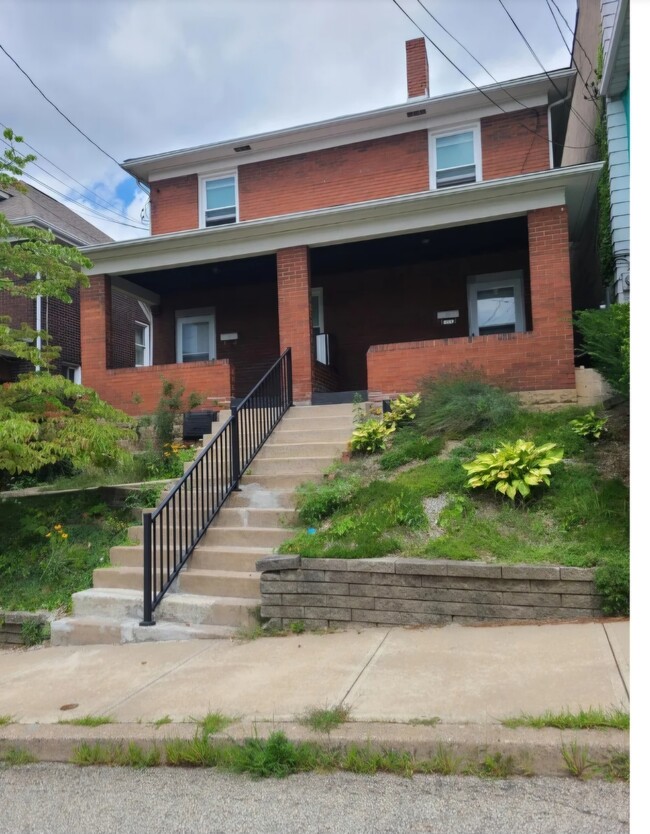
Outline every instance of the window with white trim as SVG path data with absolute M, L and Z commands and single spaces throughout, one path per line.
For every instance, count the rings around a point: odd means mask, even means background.
M 215 317 L 213 312 L 205 311 L 183 311 L 182 314 L 177 313 L 176 324 L 177 352 L 177 363 L 183 363 L 216 359 L 216 338 Z
M 440 189 L 448 187 L 481 181 L 482 177 L 480 137 L 480 126 L 470 126 L 453 132 L 437 133 L 430 134 L 430 184 L 432 189 Z
M 135 322 L 135 367 L 149 366 L 151 364 L 150 359 L 150 325 L 140 322 Z
M 520 269 L 506 272 L 468 276 L 468 299 L 470 336 L 477 336 L 506 333 L 520 332 L 526 330 L 524 300 L 523 273 Z
M 211 227 L 235 223 L 237 219 L 237 189 L 236 176 L 232 174 L 227 176 L 204 178 L 202 182 L 202 218 L 204 227 Z

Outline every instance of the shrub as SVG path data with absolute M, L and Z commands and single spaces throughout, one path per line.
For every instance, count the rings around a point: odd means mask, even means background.
M 312 525 L 329 516 L 349 502 L 359 488 L 359 482 L 357 478 L 344 478 L 338 477 L 330 481 L 318 484 L 311 482 L 307 482 L 298 488 L 297 510 L 300 521 L 307 525 Z
M 603 375 L 615 391 L 624 396 L 629 397 L 630 359 L 630 313 L 628 304 L 617 304 L 604 309 L 578 311 L 575 315 L 576 326 L 582 337 L 583 352 L 589 355 L 594 365 Z
M 474 375 L 457 376 L 425 381 L 423 385 L 422 401 L 417 413 L 416 422 L 421 431 L 427 435 L 442 434 L 456 438 L 460 438 L 477 429 L 503 425 L 511 420 L 519 410 L 519 403 L 513 396 L 495 386 L 490 385 Z
M 605 614 L 611 616 L 628 616 L 630 605 L 629 595 L 630 591 L 630 571 L 629 558 L 627 554 L 621 554 L 610 558 L 607 562 L 597 568 L 595 578 L 596 589 L 603 599 L 601 607 Z
M 393 425 L 400 426 L 415 418 L 416 412 L 421 403 L 421 395 L 417 393 L 411 396 L 405 394 L 401 394 L 394 400 L 390 401 L 390 411 L 384 414 L 384 421 L 389 425 Z
M 607 431 L 606 426 L 609 418 L 599 418 L 593 409 L 583 416 L 572 420 L 569 423 L 573 431 L 580 436 L 585 437 L 591 440 L 599 440 L 603 432 Z
M 184 387 L 170 380 L 162 379 L 162 393 L 157 405 L 153 423 L 157 444 L 160 449 L 172 444 L 174 437 L 174 421 L 185 411 L 189 411 L 202 403 L 202 396 L 195 392 L 189 393 L 184 401 Z
M 532 487 L 543 484 L 550 486 L 551 465 L 558 463 L 563 458 L 563 451 L 552 442 L 537 447 L 533 442 L 520 439 L 512 443 L 503 443 L 493 452 L 478 455 L 471 463 L 462 464 L 470 476 L 467 485 L 473 488 L 494 486 L 495 490 L 514 500 L 518 494 L 524 499 L 529 495 Z
M 351 451 L 371 454 L 385 449 L 388 437 L 395 431 L 396 427 L 394 423 L 391 424 L 371 418 L 360 424 L 353 432 L 350 444 Z

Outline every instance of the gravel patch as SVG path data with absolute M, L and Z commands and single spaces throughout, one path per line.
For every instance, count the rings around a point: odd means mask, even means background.
M 429 522 L 431 538 L 436 538 L 443 535 L 444 531 L 438 526 L 438 520 L 441 512 L 447 505 L 450 497 L 444 493 L 438 496 L 426 498 L 423 501 L 424 510 Z

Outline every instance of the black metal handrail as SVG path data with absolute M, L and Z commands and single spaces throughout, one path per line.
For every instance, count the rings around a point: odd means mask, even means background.
M 230 494 L 239 488 L 240 479 L 292 403 L 292 374 L 291 351 L 289 347 L 242 401 L 232 408 L 232 414 L 201 452 L 171 491 L 151 513 L 143 513 L 144 538 L 144 613 L 141 625 L 154 625 L 153 612 L 171 586 L 209 526 Z

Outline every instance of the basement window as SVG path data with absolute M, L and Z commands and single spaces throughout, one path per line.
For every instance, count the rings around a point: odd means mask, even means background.
M 430 134 L 430 188 L 439 189 L 476 182 L 482 180 L 480 137 L 480 129 L 478 125 L 451 132 Z

